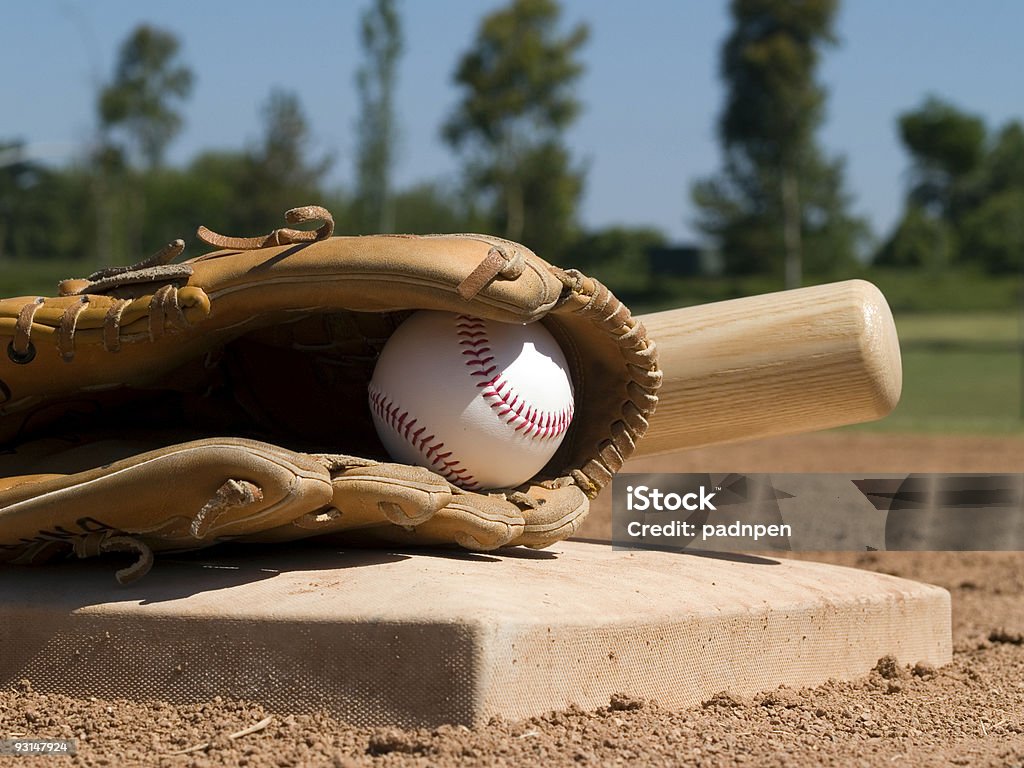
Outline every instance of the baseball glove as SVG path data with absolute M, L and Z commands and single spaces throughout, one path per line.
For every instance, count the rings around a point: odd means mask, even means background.
M 58 297 L 0 299 L 0 562 L 37 563 L 60 557 L 129 552 L 133 562 L 117 572 L 119 581 L 132 581 L 149 571 L 154 552 L 195 549 L 226 541 L 275 542 L 330 535 L 355 543 L 456 544 L 475 550 L 547 546 L 575 532 L 594 497 L 610 480 L 646 430 L 661 379 L 654 345 L 626 307 L 595 279 L 550 265 L 519 244 L 483 235 L 332 237 L 333 219 L 322 207 L 310 206 L 287 212 L 287 223 L 321 222 L 317 230 L 280 229 L 260 238 L 229 238 L 200 227 L 198 237 L 219 250 L 176 264 L 185 244 L 179 239 L 145 262 L 60 283 Z M 569 362 L 577 400 L 575 420 L 556 454 L 541 473 L 520 487 L 482 494 L 463 490 L 429 469 L 390 462 L 372 426 L 366 392 L 376 357 L 395 326 L 416 309 L 446 310 L 508 323 L 542 322 L 559 341 Z

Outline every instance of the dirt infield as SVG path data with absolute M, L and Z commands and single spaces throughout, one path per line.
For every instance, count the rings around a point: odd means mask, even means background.
M 953 595 L 954 661 L 946 667 L 899 666 L 884 658 L 864 679 L 799 690 L 779 689 L 743 699 L 723 693 L 690 710 L 671 712 L 624 692 L 596 711 L 570 710 L 519 722 L 497 721 L 473 731 L 459 726 L 417 731 L 352 728 L 325 715 L 300 715 L 222 699 L 195 706 L 69 698 L 35 692 L 30 680 L 0 694 L 0 736 L 77 738 L 80 754 L 75 758 L 50 758 L 45 764 L 198 766 L 511 765 L 635 764 L 640 765 L 919 765 L 1024 766 L 1024 554 L 1012 553 L 840 553 L 807 558 L 881 571 L 945 586 Z M 629 468 L 638 471 L 744 472 L 822 471 L 853 472 L 1024 472 L 1024 440 L 1005 438 L 894 437 L 848 431 L 700 450 L 636 463 Z M 581 533 L 590 538 L 607 536 L 610 517 L 603 501 Z M 0 764 L 27 765 L 22 758 L 0 758 Z

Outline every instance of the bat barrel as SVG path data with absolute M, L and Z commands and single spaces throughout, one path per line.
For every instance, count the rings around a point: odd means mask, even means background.
M 879 419 L 892 411 L 901 397 L 902 371 L 898 338 L 890 309 L 882 293 L 867 281 L 853 280 L 644 315 L 639 318 L 656 344 L 665 378 L 647 436 L 637 445 L 637 455 L 668 452 L 698 446 L 810 431 Z

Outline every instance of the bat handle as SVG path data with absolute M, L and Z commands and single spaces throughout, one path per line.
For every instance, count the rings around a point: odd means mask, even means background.
M 637 446 L 637 455 L 662 453 L 704 445 L 799 433 L 874 420 L 889 414 L 900 399 L 902 370 L 898 338 L 890 309 L 879 289 L 864 280 L 853 280 L 644 315 L 639 318 L 656 344 L 665 378 L 647 436 Z

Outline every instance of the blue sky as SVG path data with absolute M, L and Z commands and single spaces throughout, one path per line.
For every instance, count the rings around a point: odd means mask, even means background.
M 273 86 L 297 91 L 313 127 L 317 149 L 335 154 L 334 183 L 351 181 L 357 107 L 354 74 L 359 62 L 357 19 L 368 0 L 315 0 L 227 2 L 187 0 L 159 4 L 125 0 L 38 0 L 5 7 L 0 63 L 0 139 L 23 138 L 57 158 L 88 142 L 93 131 L 96 85 L 110 77 L 118 43 L 143 20 L 172 30 L 183 42 L 183 57 L 197 75 L 194 92 L 185 109 L 186 128 L 170 149 L 171 162 L 184 162 L 202 147 L 241 147 L 260 135 L 260 106 Z M 717 72 L 719 47 L 728 30 L 727 3 L 708 0 L 563 0 L 565 25 L 586 20 L 592 35 L 583 55 L 587 71 L 578 88 L 585 110 L 567 138 L 575 154 L 589 167 L 581 217 L 587 226 L 654 224 L 679 241 L 693 236 L 689 183 L 719 167 L 715 125 L 724 94 Z M 887 232 L 900 212 L 907 162 L 896 133 L 895 118 L 932 92 L 984 117 L 992 128 L 1023 117 L 1024 4 L 1015 0 L 846 0 L 836 26 L 841 44 L 824 55 L 820 76 L 830 90 L 827 121 L 819 137 L 827 150 L 847 157 L 847 179 L 856 211 L 867 217 L 879 237 Z M 459 98 L 450 78 L 459 56 L 470 45 L 482 14 L 503 4 L 502 0 L 404 0 L 402 7 L 406 41 L 397 99 L 401 138 L 396 183 L 458 176 L 458 162 L 438 138 L 439 127 Z

